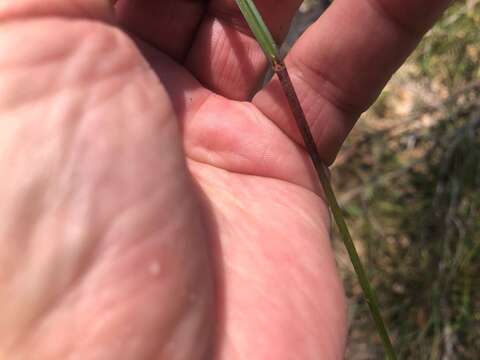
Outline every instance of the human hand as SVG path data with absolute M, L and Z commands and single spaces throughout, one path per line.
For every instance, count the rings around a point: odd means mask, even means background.
M 331 250 L 328 212 L 320 196 L 309 162 L 276 80 L 254 95 L 267 64 L 261 51 L 250 36 L 233 1 L 121 0 L 113 7 L 107 0 L 18 0 L 0 2 L 0 170 L 3 175 L 0 192 L 0 359 L 260 359 L 342 359 L 346 332 L 345 299 Z M 360 113 L 370 105 L 393 72 L 448 3 L 444 0 L 336 0 L 324 16 L 302 37 L 286 60 L 324 161 L 331 162 Z M 278 40 L 283 37 L 300 0 L 257 0 L 258 5 Z

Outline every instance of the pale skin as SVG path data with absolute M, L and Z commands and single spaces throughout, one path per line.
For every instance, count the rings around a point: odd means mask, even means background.
M 329 217 L 298 134 L 276 81 L 257 92 L 267 64 L 255 41 L 251 38 L 233 1 L 121 0 L 114 4 L 104 0 L 5 0 L 0 3 L 0 295 L 0 359 L 19 360 L 38 359 L 127 360 L 149 359 L 192 360 L 343 359 L 346 340 L 346 303 L 331 247 Z M 330 164 L 360 113 L 364 111 L 447 5 L 446 0 L 336 0 L 324 16 L 301 38 L 286 60 L 323 159 Z M 277 40 L 281 40 L 300 0 L 257 0 Z

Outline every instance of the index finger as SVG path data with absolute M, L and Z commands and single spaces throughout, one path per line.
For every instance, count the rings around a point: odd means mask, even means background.
M 451 0 L 336 0 L 322 17 L 305 33 L 294 47 L 286 60 L 295 87 L 300 98 L 323 160 L 329 163 L 333 161 L 342 143 L 361 113 L 370 106 L 386 83 L 419 42 L 421 38 L 448 5 Z M 255 97 L 254 103 L 281 128 L 298 143 L 302 142 L 277 80 L 273 80 L 268 86 Z

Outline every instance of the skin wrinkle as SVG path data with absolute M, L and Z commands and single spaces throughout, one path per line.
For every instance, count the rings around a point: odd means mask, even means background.
M 289 73 L 293 81 L 304 83 L 308 88 L 312 90 L 314 94 L 330 104 L 347 117 L 354 117 L 358 114 L 366 110 L 365 106 L 358 105 L 346 99 L 353 97 L 346 96 L 347 91 L 336 84 L 320 69 L 313 70 L 301 62 L 301 59 L 293 57 L 289 59 L 291 66 L 294 69 Z M 305 108 L 305 112 L 309 112 L 309 108 Z
M 191 163 L 209 167 L 219 172 L 223 172 L 229 175 L 236 175 L 247 176 L 255 178 L 263 179 L 267 181 L 271 180 L 276 182 L 280 181 L 290 188 L 287 192 L 290 197 L 292 193 L 296 193 L 299 191 L 305 192 L 305 195 L 311 195 L 315 196 L 315 199 L 321 202 L 323 211 L 325 216 L 329 219 L 329 212 L 325 204 L 324 200 L 323 195 L 320 190 L 316 190 L 305 187 L 296 183 L 286 180 L 276 179 L 272 179 L 267 177 L 251 175 L 228 170 L 220 169 L 208 163 L 189 158 L 189 162 Z M 205 188 L 215 189 L 215 194 L 218 190 L 218 184 L 210 184 L 208 179 L 195 172 L 195 176 L 201 176 L 203 181 L 201 185 L 207 187 Z M 238 194 L 234 194 L 236 195 L 231 195 L 231 199 L 236 201 L 242 197 Z M 222 189 L 224 195 L 227 195 L 229 192 L 229 188 Z M 304 213 L 306 217 L 310 217 L 308 213 Z M 287 208 L 289 208 L 291 204 L 287 204 Z
M 108 243 L 110 238 L 115 243 L 116 233 L 119 232 L 117 228 L 119 225 L 121 228 L 127 219 L 135 218 L 134 215 L 144 213 L 140 210 L 143 208 L 153 208 L 152 203 L 156 204 L 163 202 L 159 200 L 165 201 L 165 197 L 169 197 L 164 192 L 164 188 L 158 187 L 153 194 L 148 193 L 144 194 L 142 198 L 137 199 L 135 204 L 130 204 L 124 208 L 121 212 L 116 215 L 116 217 L 106 229 L 104 237 Z M 141 228 L 143 232 L 138 233 L 135 237 L 142 238 L 154 238 L 154 230 L 159 231 L 157 228 L 157 223 L 159 219 L 155 218 L 151 220 L 151 225 L 152 229 Z M 179 224 L 175 224 L 172 219 L 164 218 L 160 227 L 162 231 L 166 231 L 171 228 L 175 228 Z M 118 248 L 116 252 L 119 257 L 123 253 Z M 111 250 L 110 245 L 102 251 Z M 180 207 L 181 203 L 176 205 Z M 132 244 L 135 245 L 136 241 Z
M 64 287 L 71 289 L 58 298 L 56 302 L 51 304 L 50 309 L 53 308 L 62 302 L 64 297 L 66 297 L 71 290 L 77 286 L 77 283 L 81 281 L 80 274 L 86 275 L 89 271 L 89 269 L 99 256 L 92 258 L 92 254 L 98 252 L 98 248 L 94 247 L 90 249 L 89 253 L 84 256 L 84 264 L 80 266 L 75 275 L 71 277 L 70 285 Z M 70 177 L 62 182 L 67 185 L 66 189 L 78 175 L 74 176 L 72 171 L 74 169 L 78 166 L 77 164 L 82 162 L 75 158 L 82 152 L 80 151 L 72 150 L 66 153 L 71 153 L 70 160 L 61 162 L 67 164 L 66 168 L 73 169 L 71 170 L 62 172 L 68 174 L 72 174 Z M 106 230 L 110 226 L 105 226 L 98 234 L 98 236 L 87 236 L 91 239 L 83 245 L 88 248 L 90 245 L 100 243 L 98 239 L 104 238 Z M 86 138 L 83 131 L 79 129 L 77 131 L 71 130 L 70 132 L 74 134 L 77 139 L 78 140 L 72 141 L 65 140 L 65 147 L 69 144 L 81 144 L 81 140 L 78 139 Z M 83 127 L 88 124 L 87 120 L 80 122 L 73 122 L 77 127 L 83 125 Z M 72 149 L 76 147 L 82 149 L 84 145 L 71 145 Z M 55 200 L 55 194 L 52 194 L 52 199 Z M 72 201 L 77 207 L 78 202 Z M 52 192 L 56 192 L 58 189 L 52 190 Z M 70 201 L 62 201 L 68 204 Z M 44 315 L 49 311 L 43 311 Z M 87 226 L 83 226 L 83 228 L 90 228 Z M 69 196 L 68 192 L 65 196 Z M 84 199 L 88 199 L 87 195 Z M 92 186 L 94 189 L 96 186 Z
M 83 353 L 82 349 L 87 349 L 92 348 L 90 344 L 95 338 L 97 333 L 101 333 L 113 326 L 119 326 L 118 321 L 115 321 L 116 313 L 119 313 L 118 317 L 122 318 L 127 309 L 131 308 L 131 304 L 136 302 L 139 295 L 136 295 L 139 291 L 134 288 L 130 288 L 129 291 L 130 296 L 120 299 L 113 295 L 105 294 L 104 297 L 108 298 L 112 297 L 112 299 L 104 304 L 106 310 L 98 312 L 103 315 L 103 322 L 97 323 L 96 328 L 91 329 L 93 333 L 89 338 L 85 338 L 83 342 L 78 343 L 77 349 L 74 353 Z M 150 354 L 148 358 L 153 358 L 154 354 L 158 354 L 163 344 L 161 342 L 157 342 L 150 345 L 147 352 Z M 180 315 L 177 310 L 170 313 L 175 317 L 169 319 L 169 324 L 175 324 L 178 320 Z M 120 343 L 116 344 L 114 343 L 109 346 L 122 347 L 124 346 Z M 178 300 L 175 306 L 181 307 L 182 303 Z M 128 354 L 128 349 L 124 348 L 122 352 Z M 125 331 L 131 334 L 131 330 L 127 327 Z M 84 305 L 88 309 L 91 305 Z M 88 293 L 83 298 L 88 298 Z M 102 269 L 97 269 L 98 273 Z M 135 287 L 140 288 L 140 284 Z M 79 313 L 81 313 L 82 309 L 79 309 Z M 147 358 L 143 356 L 142 356 L 139 358 Z M 109 325 L 112 321 L 114 324 Z M 131 284 L 135 284 L 134 280 Z M 105 293 L 104 289 L 101 293 Z M 173 328 L 171 332 L 175 332 Z M 141 352 L 145 353 L 145 349 Z M 97 302 L 102 300 L 97 299 Z M 130 335 L 125 337 L 130 338 Z M 167 339 L 168 335 L 164 338 Z M 164 332 L 158 331 L 160 333 Z
M 222 152 L 217 143 L 204 143 L 204 138 L 211 134 L 205 129 L 210 129 L 215 123 L 209 124 L 207 127 L 203 125 L 204 129 L 202 133 L 191 137 L 195 140 L 186 143 L 187 157 L 196 161 L 211 165 L 220 165 L 225 169 L 233 173 L 256 175 L 249 170 L 254 161 L 236 146 L 231 146 L 231 142 L 227 144 L 227 149 L 223 151 L 224 157 L 219 157 Z M 267 127 L 261 132 L 270 134 L 283 133 L 278 127 L 270 122 L 264 122 L 266 119 L 253 109 L 250 103 L 245 102 L 238 104 L 245 110 L 246 118 L 251 123 L 261 125 Z M 315 193 L 319 193 L 319 188 L 313 185 L 312 179 L 309 175 L 310 168 L 308 166 L 305 178 L 300 179 L 295 182 L 286 177 L 281 173 L 274 175 L 270 173 L 271 163 L 268 169 L 263 170 L 259 176 L 274 177 L 280 180 L 306 186 Z M 292 152 L 280 151 L 279 153 L 297 158 L 297 154 L 301 165 L 294 166 L 303 169 L 311 164 L 303 150 L 295 146 L 292 150 L 299 153 L 292 156 Z M 244 138 L 239 144 L 240 147 L 251 152 L 252 148 L 245 145 Z M 215 105 L 205 102 L 203 106 L 206 110 L 209 105 Z M 189 129 L 187 124 L 187 133 L 195 131 Z M 256 128 L 256 125 L 249 125 L 248 128 Z M 234 136 L 235 132 L 229 131 L 230 136 Z M 207 151 L 207 155 L 200 155 L 203 151 Z M 261 149 L 255 153 L 257 158 Z M 259 143 L 254 143 L 253 146 L 258 147 Z M 214 97 L 209 99 L 213 101 L 217 101 Z M 267 141 L 267 146 L 274 146 L 268 145 L 271 141 Z M 247 128 L 244 124 L 241 128 Z M 242 160 L 239 164 L 238 159 Z M 196 117 L 199 117 L 199 112 Z
M 416 38 L 422 35 L 423 31 L 417 29 L 413 26 L 408 24 L 389 10 L 387 5 L 383 1 L 385 0 L 367 0 L 367 2 L 374 11 L 377 12 L 378 16 L 388 20 L 391 24 L 394 27 L 400 32 L 404 34 L 406 38 Z
M 144 73 L 147 68 L 145 65 L 133 60 L 133 54 L 120 54 L 115 58 L 120 59 L 131 59 L 128 61 L 117 61 L 117 66 L 110 66 L 103 68 L 108 71 L 99 77 L 94 74 L 87 76 L 79 76 L 77 71 L 79 67 L 75 67 L 76 76 L 66 83 L 64 77 L 59 80 L 58 73 L 51 77 L 51 81 L 45 82 L 51 85 L 58 84 L 58 85 L 45 91 L 44 83 L 39 85 L 38 93 L 31 94 L 29 98 L 18 98 L 19 93 L 25 94 L 25 92 L 16 90 L 5 92 L 17 98 L 17 102 L 22 104 L 23 108 L 31 105 L 30 101 L 35 98 L 36 102 L 41 102 L 50 97 L 56 94 L 60 94 L 72 91 L 72 88 L 80 91 L 87 85 L 94 85 L 109 81 L 113 78 L 117 78 L 120 73 L 123 77 L 130 76 L 134 77 L 134 73 Z M 42 71 L 42 67 L 52 66 L 61 61 L 65 61 L 65 57 L 73 58 L 84 49 L 78 48 L 71 48 L 67 51 L 63 51 L 58 54 L 54 53 L 45 57 L 40 60 L 40 69 L 37 68 L 36 63 L 37 59 L 29 60 L 30 64 L 25 64 L 21 66 L 32 66 L 35 64 L 35 70 Z M 93 59 L 85 64 L 81 64 L 86 68 L 91 69 L 94 64 L 93 60 L 96 54 L 93 56 L 87 56 L 81 59 Z M 115 33 L 114 39 L 125 38 L 118 30 L 113 30 Z M 53 56 L 61 54 L 61 59 L 50 64 L 45 62 L 54 60 Z M 25 80 L 13 82 L 21 89 L 24 87 Z M 63 73 L 66 74 L 73 64 L 67 64 Z M 87 23 L 79 20 L 77 24 L 84 27 Z M 110 36 L 102 41 L 109 44 Z M 14 107 L 19 105 L 14 103 L 6 106 L 8 107 Z M 0 106 L 5 106 L 4 100 L 0 100 Z M 98 29 L 103 30 L 108 29 L 102 25 Z M 27 74 L 24 79 L 28 79 L 31 75 Z M 46 21 L 50 22 L 50 20 L 35 20 L 43 22 Z M 17 70 L 20 72 L 26 70 L 22 69 Z M 32 84 L 28 89 L 32 90 Z M 3 61 L 1 67 L 3 72 Z M 113 51 L 114 47 L 109 46 Z M 86 40 L 83 40 L 84 45 Z M 7 97 L 7 103 L 9 98 Z
M 92 224 L 92 218 L 88 215 L 91 211 L 93 207 L 85 202 L 90 191 L 86 189 L 85 196 L 80 196 L 80 201 L 73 201 L 69 192 L 69 186 L 75 178 L 74 171 L 77 162 L 71 159 L 75 157 L 76 153 L 73 149 L 78 141 L 67 141 L 68 137 L 64 136 L 65 140 L 63 148 L 71 149 L 65 153 L 71 154 L 70 160 L 60 161 L 66 165 L 62 174 L 67 174 L 61 177 L 65 180 L 59 179 L 59 185 L 55 191 L 51 190 L 52 194 L 49 196 L 52 200 L 46 203 L 59 203 L 55 208 L 63 208 L 70 203 L 73 202 L 76 208 L 82 204 L 87 205 L 83 215 L 72 217 L 75 227 L 83 229 L 90 229 L 95 228 Z M 68 289 L 72 289 L 81 278 L 83 274 L 92 263 L 89 261 L 96 250 L 96 246 L 91 246 L 97 244 L 98 237 L 93 233 L 88 232 L 85 234 L 78 234 L 84 239 L 83 244 L 84 250 L 88 250 L 80 258 L 77 269 L 66 278 L 70 278 L 69 283 L 62 286 Z M 49 311 L 61 303 L 66 294 L 58 294 L 57 302 L 56 300 L 39 313 L 39 319 L 48 315 Z M 84 122 L 73 123 L 75 128 L 70 131 L 78 140 L 79 134 L 75 129 L 80 127 Z M 63 182 L 65 189 L 60 191 L 64 193 L 64 199 L 61 199 L 55 194 L 61 186 Z M 70 222 L 66 221 L 59 227 L 71 227 Z M 71 236 L 63 236 L 64 239 L 71 239 Z M 79 254 L 78 250 L 75 254 Z
M 124 222 L 123 218 L 128 218 L 132 215 L 136 214 L 140 212 L 137 204 L 147 201 L 148 205 L 151 202 L 157 203 L 156 194 L 161 195 L 164 190 L 159 186 L 152 195 L 152 193 L 147 193 L 143 194 L 140 198 L 135 200 L 135 203 L 129 203 L 123 205 L 123 210 L 116 214 L 116 217 L 113 222 L 110 218 L 111 223 L 109 226 L 105 226 L 102 237 L 106 246 L 99 248 L 97 252 L 100 258 L 102 253 L 108 249 L 112 250 L 111 249 L 112 245 L 110 243 L 109 239 L 112 238 L 112 243 L 115 243 L 112 233 L 115 234 L 116 226 L 115 224 L 121 224 Z M 165 221 L 164 225 L 168 225 L 169 223 Z M 143 204 L 142 204 L 144 208 L 147 205 Z M 148 235 L 148 232 L 142 235 Z M 137 237 L 141 237 L 139 234 Z
M 247 211 L 246 215 L 253 218 L 257 218 L 262 215 L 261 210 L 258 214 L 256 211 L 256 207 L 254 206 L 249 206 Z M 328 233 L 327 226 L 324 226 L 320 233 L 324 233 L 322 232 Z M 288 207 L 289 204 L 285 204 L 279 203 L 278 206 L 279 204 L 282 208 L 284 206 Z M 231 196 L 231 200 L 235 202 L 236 201 L 236 197 Z M 251 194 L 247 196 L 247 199 L 251 196 L 255 197 L 255 195 Z M 230 219 L 227 221 L 234 223 L 233 219 Z M 240 209 L 238 209 L 243 211 L 243 207 L 240 207 Z M 246 244 L 242 245 L 245 246 L 245 245 Z
M 212 159 L 217 158 L 222 158 L 222 153 L 224 158 L 228 158 L 229 160 L 236 159 L 232 162 L 241 163 L 245 166 L 239 166 L 241 167 L 248 168 L 248 165 L 245 164 L 251 163 L 251 159 L 247 156 L 245 154 L 236 152 L 231 148 L 221 151 L 217 148 L 214 147 L 209 149 L 208 144 L 200 143 L 198 148 L 205 151 L 209 154 L 210 159 L 210 163 L 220 163 L 225 161 L 216 161 Z M 246 173 L 245 171 L 241 173 Z
M 72 95 L 72 93 L 82 93 L 81 86 L 86 84 L 79 84 L 77 85 L 73 85 L 73 87 L 67 87 L 59 86 L 59 88 L 37 94 L 32 95 L 30 99 L 25 99 L 19 100 L 19 104 L 10 104 L 8 107 L 12 109 L 4 111 L 7 114 L 14 115 L 18 111 L 29 110 L 31 106 L 37 103 L 41 103 L 49 98 L 60 97 L 63 95 Z M 96 81 L 97 85 L 108 82 L 117 77 L 112 74 L 112 78 L 104 78 Z M 96 101 L 102 100 L 107 101 L 109 100 L 108 97 L 105 99 L 96 99 Z M 111 94 L 114 94 L 113 90 Z
M 253 39 L 253 36 L 248 26 L 243 19 L 241 13 L 238 13 L 237 16 L 230 18 L 225 11 L 223 12 L 213 12 L 211 11 L 206 14 L 212 21 L 216 21 L 220 23 L 224 26 L 228 27 L 233 30 L 237 31 Z
M 37 58 L 33 61 L 30 59 L 25 59 L 25 60 L 21 57 L 16 58 L 12 61 L 8 58 L 0 58 L 1 63 L 2 76 L 6 76 L 9 72 L 14 71 L 23 66 L 31 66 L 33 62 L 36 68 L 40 68 L 44 66 L 47 67 L 52 65 L 52 63 L 59 63 L 63 61 L 67 57 L 71 54 L 71 49 L 58 48 L 58 52 L 53 52 L 49 51 L 47 55 L 43 56 L 39 59 Z M 8 29 L 1 29 L 4 31 L 0 32 L 0 36 L 4 35 L 2 36 L 6 39 L 0 39 L 2 42 L 6 41 Z M 10 23 L 9 25 L 4 25 L 5 28 L 12 27 Z M 20 23 L 24 23 L 23 19 Z M 26 63 L 22 62 L 26 60 Z
M 33 191 L 40 195 L 41 192 L 39 191 L 38 190 L 43 188 L 45 183 L 46 183 L 46 177 L 44 177 L 44 182 L 38 182 L 37 185 L 32 187 L 31 189 L 32 190 L 26 193 L 29 194 Z M 31 199 L 28 200 L 30 201 L 20 201 L 17 203 L 22 204 L 27 203 L 31 204 Z M 42 199 L 41 203 L 45 203 L 45 201 L 44 199 L 46 195 L 42 195 L 41 197 Z M 29 205 L 29 209 L 35 208 L 33 205 Z M 13 217 L 14 219 L 17 218 L 24 218 L 22 217 Z M 32 230 L 36 228 L 33 225 Z M 36 184 L 33 184 L 28 187 L 30 187 Z M 35 197 L 32 197 L 32 199 L 35 199 Z M 34 222 L 30 222 L 28 223 L 32 223 Z M 60 159 L 59 162 L 61 162 Z M 54 202 L 57 203 L 57 201 Z
M 62 259 L 56 262 L 50 262 L 50 275 L 46 277 L 52 279 L 56 279 L 56 285 L 50 283 L 50 299 L 46 299 L 40 309 L 37 305 L 36 316 L 30 322 L 31 333 L 47 318 L 62 304 L 65 297 L 71 289 L 75 287 L 77 283 L 81 281 L 90 263 L 89 260 L 96 249 L 91 247 L 98 239 L 93 231 L 85 231 L 85 229 L 92 229 L 92 226 L 87 226 L 90 222 L 87 218 L 83 227 L 83 233 L 77 236 L 76 243 L 81 245 L 83 249 L 78 249 L 82 251 L 75 251 L 75 249 L 69 249 L 68 243 L 72 242 L 72 236 L 65 235 L 65 227 L 70 226 L 67 224 L 59 224 L 58 227 L 63 228 L 62 235 L 58 236 L 64 239 L 61 250 L 60 248 L 55 252 L 59 255 L 49 257 L 53 258 Z M 59 268 L 69 270 L 59 275 L 57 273 Z M 70 267 L 74 258 L 76 264 L 74 268 Z M 62 290 L 67 288 L 67 292 Z M 75 255 L 73 257 L 67 254 Z M 62 267 L 62 263 L 66 265 Z
M 255 40 L 236 31 L 236 30 L 222 22 L 217 18 L 212 18 L 210 22 L 204 20 L 196 41 L 197 47 L 193 48 L 186 63 L 193 73 L 206 87 L 231 100 L 246 100 L 250 99 L 253 91 L 251 78 L 260 78 L 265 71 L 267 64 L 263 54 L 257 47 Z M 203 58 L 198 58 L 194 55 L 207 48 L 210 55 L 208 62 Z M 225 89 L 225 84 L 229 84 L 229 90 Z M 246 42 L 250 44 L 244 46 Z
M 213 47 L 211 53 L 213 54 L 217 54 L 218 57 L 223 58 L 223 57 L 227 58 L 227 56 L 222 56 L 225 52 L 229 50 L 227 42 L 220 39 L 212 38 Z M 230 78 L 226 75 L 231 72 L 231 67 L 228 65 L 228 60 L 223 62 L 219 67 L 215 67 L 215 71 L 219 76 L 223 78 Z M 212 56 L 211 62 L 215 62 L 215 56 Z M 213 31 L 217 36 L 218 38 L 218 32 Z M 212 88 L 213 92 L 218 89 Z M 214 28 L 214 22 L 211 27 Z M 214 86 L 216 84 L 208 84 Z
M 199 136 L 196 141 L 191 143 L 187 143 L 187 156 L 188 158 L 197 162 L 203 163 L 211 165 L 217 163 L 212 156 L 221 158 L 222 153 L 219 149 L 212 148 L 213 144 L 205 143 L 203 137 Z M 223 153 L 227 155 L 226 157 L 234 156 L 237 160 L 243 160 L 249 163 L 249 158 L 244 155 L 244 154 L 233 151 L 233 149 L 228 149 L 223 151 Z M 198 109 L 196 113 L 197 118 L 199 114 L 201 109 L 209 105 L 207 101 L 214 101 L 217 99 L 209 97 L 206 101 L 202 103 L 202 107 Z M 195 156 L 195 147 L 202 152 L 207 152 L 207 159 L 201 159 L 201 156 Z M 247 104 L 245 104 L 244 109 L 248 110 L 249 113 L 251 110 Z M 210 131 L 212 131 L 212 127 L 210 126 Z
M 66 175 L 61 177 L 68 179 L 63 181 L 59 180 L 60 184 L 63 183 L 67 185 L 70 183 L 69 179 L 72 179 L 72 171 L 75 167 L 75 161 L 59 161 L 59 163 L 64 163 L 68 166 L 61 166 L 65 169 L 69 168 L 72 170 L 58 171 Z M 51 197 L 51 201 L 46 201 L 49 203 L 58 205 L 51 206 L 55 209 L 59 208 L 63 208 L 63 203 L 69 204 L 69 200 L 60 199 L 55 193 L 50 195 L 46 194 L 45 197 L 47 198 Z M 46 305 L 44 309 L 38 312 L 38 316 L 35 320 L 39 323 L 41 318 L 47 315 L 49 309 L 53 308 L 57 305 L 63 300 L 63 296 L 59 296 L 57 301 L 51 303 L 49 307 Z M 85 268 L 86 264 L 80 265 L 76 272 L 70 276 L 71 280 L 69 285 L 64 284 L 64 287 L 71 288 L 77 281 L 79 276 Z M 97 237 L 85 234 L 85 238 L 91 237 L 90 242 L 85 242 L 84 245 L 85 248 L 89 248 L 89 244 L 96 243 L 95 238 Z M 60 192 L 65 194 L 63 195 L 68 198 L 70 195 L 68 192 L 68 186 L 65 189 Z M 69 148 L 68 144 L 75 144 L 76 142 L 67 141 L 68 135 L 64 144 Z M 78 139 L 78 132 L 75 132 L 75 128 L 69 132 L 77 135 L 76 136 Z M 73 126 L 78 127 L 79 122 L 72 122 Z M 85 259 L 90 257 L 88 253 L 81 257 Z M 82 226 L 82 228 L 86 229 L 93 228 L 88 226 Z M 65 153 L 74 154 L 75 152 L 70 150 Z M 54 190 L 50 188 L 50 192 L 57 192 L 57 189 Z M 90 253 L 94 252 L 96 248 L 90 249 Z M 79 202 L 74 202 L 75 206 L 79 206 Z M 84 260 L 83 260 L 78 261 L 83 264 Z M 61 137 L 65 139 L 65 136 Z M 85 212 L 88 213 L 88 210 Z M 65 238 L 69 238 L 68 236 Z M 71 166 L 67 165 L 70 164 Z M 59 226 L 62 227 L 63 225 Z
M 32 233 L 38 220 L 34 216 L 41 207 L 42 209 L 43 197 L 40 190 L 43 186 L 42 182 L 38 182 L 32 186 L 28 186 L 22 193 L 19 200 L 9 201 L 15 204 L 9 215 L 3 214 L 2 218 L 4 221 L 2 228 L 2 238 L 13 238 L 13 235 L 16 230 L 16 225 L 17 219 L 25 219 L 30 226 L 20 228 L 20 239 L 28 238 Z M 18 245 L 13 247 L 9 246 L 7 247 L 12 250 L 16 248 L 16 253 L 19 254 L 21 248 L 19 243 L 15 243 Z M 25 208 L 22 204 L 29 203 L 29 207 Z M 5 256 L 6 258 L 11 259 L 17 257 Z M 9 198 L 3 198 L 5 203 Z M 11 252 L 7 250 L 7 254 L 11 254 Z M 12 265 L 17 263 L 12 261 Z
M 127 27 L 130 32 L 134 34 L 143 41 L 155 48 L 160 49 L 167 55 L 180 62 L 184 61 L 193 42 L 204 12 L 202 1 L 174 0 L 163 0 L 161 3 L 157 2 L 141 0 L 120 0 L 116 6 L 119 22 Z M 182 20 L 191 17 L 191 23 Z M 161 27 L 158 26 L 159 23 L 163 23 Z

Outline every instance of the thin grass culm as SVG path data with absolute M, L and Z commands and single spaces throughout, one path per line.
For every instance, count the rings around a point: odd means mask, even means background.
M 298 127 L 305 143 L 306 149 L 310 156 L 324 191 L 327 201 L 339 230 L 342 239 L 347 250 L 366 300 L 379 335 L 383 344 L 387 359 L 392 360 L 397 360 L 387 328 L 381 315 L 378 302 L 359 257 L 329 179 L 327 167 L 322 161 L 299 100 L 285 65 L 279 54 L 278 48 L 269 30 L 252 0 L 236 0 L 239 7 L 246 21 L 272 66 L 275 73 L 279 79 Z

